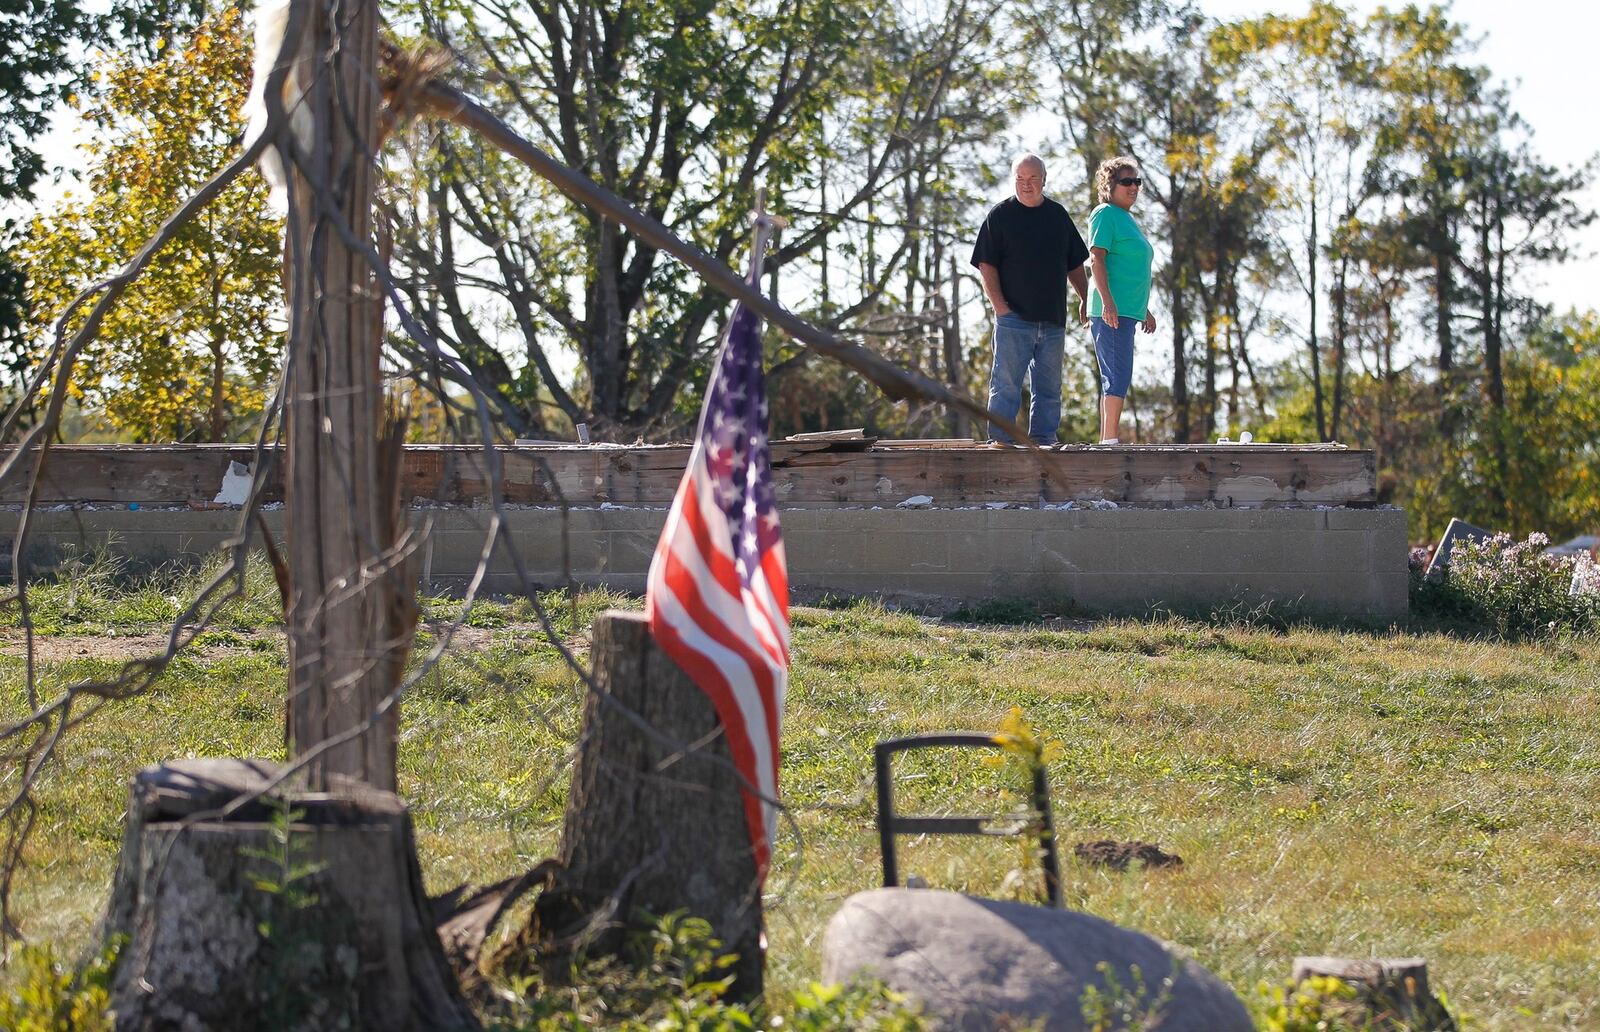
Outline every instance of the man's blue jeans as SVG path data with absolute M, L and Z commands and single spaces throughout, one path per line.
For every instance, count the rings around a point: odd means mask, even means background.
M 994 336 L 994 354 L 987 408 L 994 415 L 1015 419 L 1019 412 L 1023 382 L 1026 377 L 1031 400 L 1028 422 L 1028 435 L 1041 446 L 1055 443 L 1060 422 L 1062 369 L 1065 331 L 1064 327 L 1048 323 L 1027 321 L 1012 312 L 997 318 Z M 991 421 L 989 429 L 991 439 L 1010 443 L 1013 439 Z

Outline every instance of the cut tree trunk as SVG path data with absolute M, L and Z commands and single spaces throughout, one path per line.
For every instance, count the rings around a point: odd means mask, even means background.
M 529 922 L 497 956 L 498 965 L 515 970 L 537 957 L 548 973 L 558 973 L 572 953 L 602 954 L 617 951 L 623 933 L 641 911 L 657 917 L 681 910 L 707 921 L 726 952 L 736 953 L 734 998 L 753 999 L 762 990 L 763 954 L 760 888 L 742 801 L 742 782 L 733 767 L 721 725 L 708 698 L 654 642 L 642 614 L 607 611 L 595 622 L 592 649 L 596 690 L 586 698 L 578 757 L 568 800 L 555 884 L 540 895 Z
M 451 978 L 424 897 L 408 812 L 397 796 L 339 777 L 333 791 L 260 798 L 222 821 L 216 813 L 238 797 L 257 794 L 279 768 L 266 760 L 180 760 L 140 771 L 131 787 L 123 850 L 104 923 L 104 935 L 125 937 L 111 999 L 118 1030 L 371 1030 L 375 1032 L 476 1029 L 477 1021 Z
M 1358 959 L 1317 956 L 1295 958 L 1291 979 L 1297 984 L 1312 977 L 1334 977 L 1355 988 L 1356 996 L 1343 1015 L 1353 1026 L 1370 1029 L 1374 1032 L 1456 1032 L 1457 1024 L 1446 1008 L 1431 992 L 1426 961 L 1422 958 Z

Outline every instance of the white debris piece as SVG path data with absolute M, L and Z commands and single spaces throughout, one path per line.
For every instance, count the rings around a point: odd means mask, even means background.
M 212 501 L 216 504 L 231 505 L 243 505 L 248 500 L 253 479 L 249 467 L 243 463 L 232 460 L 225 475 L 219 492 Z
M 926 495 L 914 495 L 898 503 L 896 507 L 904 509 L 915 508 L 927 508 L 931 506 L 933 502 L 933 497 Z
M 1569 590 L 1571 595 L 1600 595 L 1600 566 L 1586 553 L 1579 552 L 1574 558 L 1573 575 Z

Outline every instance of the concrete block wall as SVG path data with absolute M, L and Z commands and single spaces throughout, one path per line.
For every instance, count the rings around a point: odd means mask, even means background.
M 1138 611 L 1157 605 L 1192 607 L 1269 600 L 1314 612 L 1380 620 L 1401 619 L 1407 610 L 1407 541 L 1405 513 L 1392 509 L 863 509 L 787 510 L 782 519 L 792 582 L 799 588 L 855 595 L 885 594 L 969 600 L 1000 597 L 1070 599 L 1091 610 Z M 566 569 L 577 582 L 640 592 L 666 513 L 659 509 L 510 509 L 508 531 L 531 577 L 542 586 L 564 583 Z M 142 564 L 195 560 L 220 547 L 240 523 L 236 512 L 76 510 L 35 512 L 29 549 L 35 563 L 47 564 L 67 546 L 109 549 Z M 432 529 L 418 562 L 423 578 L 444 584 L 468 577 L 481 554 L 490 513 L 475 509 L 434 509 L 413 514 Z M 497 549 L 487 584 L 490 590 L 516 590 L 511 562 Z M 0 552 L 9 553 L 19 513 L 0 513 Z M 268 512 L 267 523 L 281 535 L 282 512 Z

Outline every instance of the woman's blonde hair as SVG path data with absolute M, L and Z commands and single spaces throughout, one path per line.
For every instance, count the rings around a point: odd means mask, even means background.
M 1107 159 L 1100 164 L 1095 175 L 1095 181 L 1099 202 L 1109 203 L 1115 180 L 1120 177 L 1120 173 L 1124 170 L 1137 174 L 1140 168 L 1135 158 L 1127 155 L 1119 155 Z

